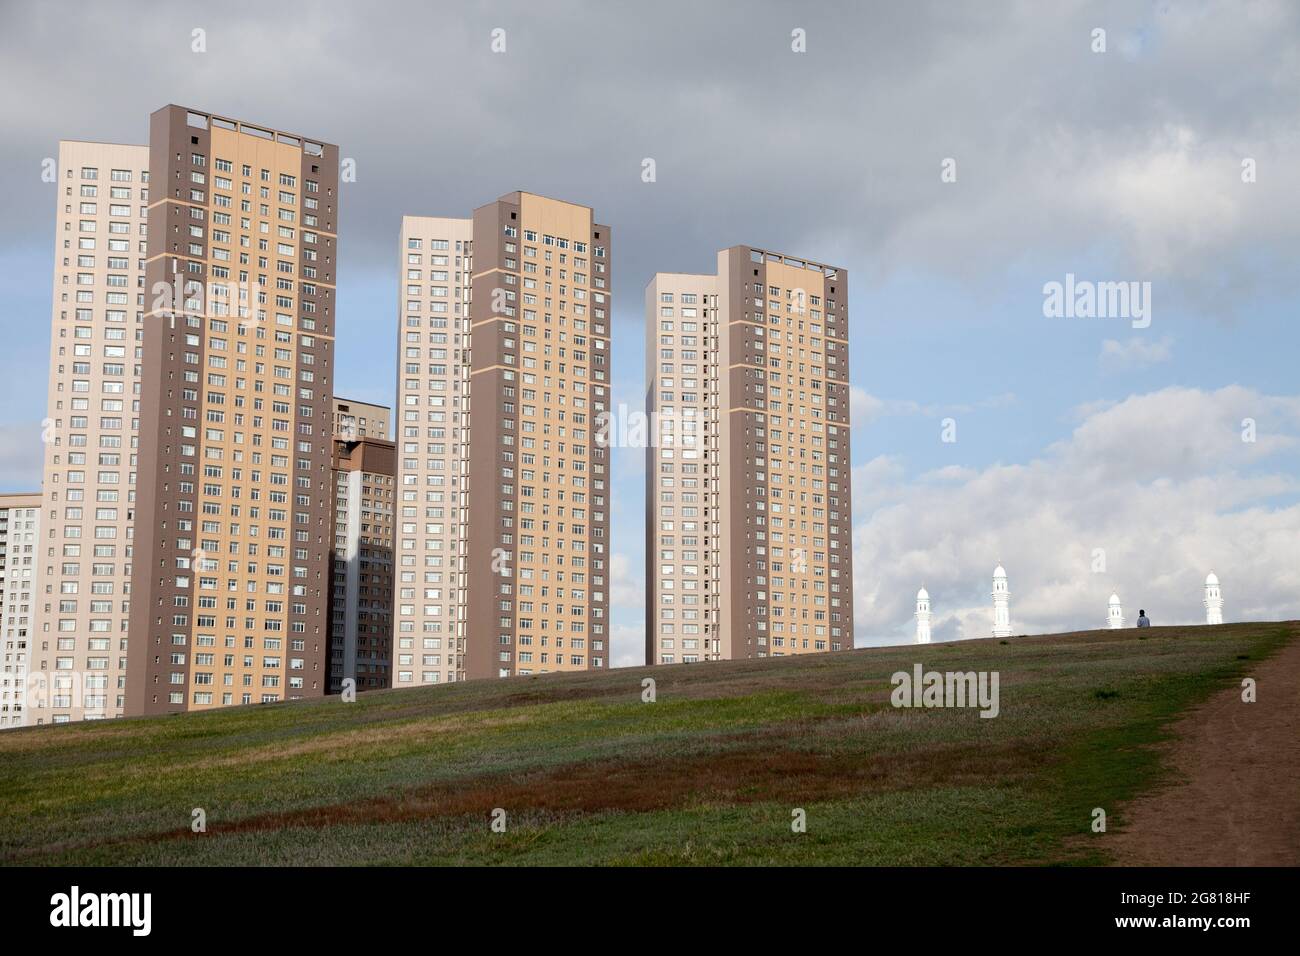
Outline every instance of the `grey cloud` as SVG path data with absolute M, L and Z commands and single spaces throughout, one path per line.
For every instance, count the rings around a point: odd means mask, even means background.
M 330 138 L 357 161 L 358 179 L 343 195 L 344 273 L 390 273 L 398 218 L 404 213 L 459 214 L 516 187 L 586 201 L 615 228 L 620 316 L 639 319 L 639 289 L 653 271 L 709 268 L 716 248 L 740 241 L 786 248 L 846 265 L 866 280 L 902 268 L 948 273 L 971 280 L 1032 250 L 1073 255 L 1100 231 L 1115 237 L 1109 268 L 1169 276 L 1175 295 L 1219 308 L 1263 279 L 1242 242 L 1295 258 L 1300 194 L 1291 179 L 1300 131 L 1293 99 L 1300 68 L 1294 55 L 1300 11 L 1288 3 L 1233 4 L 836 3 L 813 6 L 757 1 L 740 4 L 503 4 L 485 8 L 408 2 L 296 5 L 294 18 L 274 18 L 263 3 L 114 5 L 57 2 L 8 6 L 1 45 L 6 133 L 0 156 L 9 190 L 1 247 L 47 235 L 50 196 L 37 186 L 37 169 L 61 137 L 144 141 L 148 112 L 171 100 Z M 1113 55 L 1088 51 L 1089 30 L 1102 23 L 1111 30 Z M 1244 153 L 1260 161 L 1259 183 L 1243 187 L 1235 168 Z M 1207 261 L 1215 261 L 1215 297 L 1193 295 Z M 938 164 L 947 156 L 958 160 L 958 183 L 940 185 Z M 190 52 L 190 30 L 206 28 L 209 55 Z M 790 52 L 790 29 L 807 29 L 808 53 Z M 507 30 L 507 53 L 490 53 L 489 30 Z M 640 161 L 657 161 L 658 182 L 640 182 Z

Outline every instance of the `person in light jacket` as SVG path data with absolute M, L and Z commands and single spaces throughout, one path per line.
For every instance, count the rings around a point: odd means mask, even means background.
M 1140 609 L 1136 625 L 1138 628 L 1150 627 L 1150 622 L 1146 615 L 1145 609 Z

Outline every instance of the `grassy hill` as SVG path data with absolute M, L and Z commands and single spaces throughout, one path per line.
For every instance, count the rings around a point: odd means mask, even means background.
M 977 864 L 1107 862 L 1105 837 L 1089 833 L 1092 807 L 1107 808 L 1111 830 L 1123 824 L 1119 803 L 1155 783 L 1161 770 L 1155 745 L 1173 716 L 1231 682 L 1246 666 L 1300 636 L 1300 622 L 1111 631 L 863 650 L 833 655 L 537 677 L 365 694 L 353 705 L 333 699 L 178 716 L 45 727 L 0 733 L 0 862 L 8 864 Z M 896 709 L 889 704 L 890 675 L 920 662 L 930 670 L 999 671 L 1001 716 L 981 720 L 976 709 Z M 494 807 L 507 811 L 507 832 L 494 834 L 488 825 Z M 192 809 L 206 811 L 207 833 L 190 832 Z M 657 702 L 643 704 L 641 680 L 657 680 Z M 807 833 L 790 829 L 795 807 L 807 812 Z

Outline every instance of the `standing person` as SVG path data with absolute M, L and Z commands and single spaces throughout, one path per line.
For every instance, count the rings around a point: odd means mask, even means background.
M 1137 627 L 1141 628 L 1150 626 L 1150 622 L 1146 615 L 1145 609 L 1140 609 L 1136 625 Z

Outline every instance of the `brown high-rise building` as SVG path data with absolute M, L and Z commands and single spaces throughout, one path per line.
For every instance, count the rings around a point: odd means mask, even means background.
M 646 653 L 649 664 L 777 656 L 853 648 L 847 273 L 842 269 L 740 245 L 719 252 L 716 275 L 657 274 L 646 289 L 647 403 L 654 435 L 647 456 Z
M 397 599 L 394 686 L 608 667 L 608 450 L 596 442 L 599 417 L 609 409 L 610 343 L 610 229 L 595 222 L 591 208 L 517 191 L 475 210 L 471 219 L 404 218 L 400 250 L 404 293 L 399 311 Z
M 327 692 L 340 693 L 345 679 L 353 679 L 356 691 L 390 687 L 393 601 L 393 542 L 395 497 L 394 444 L 379 438 L 334 437 L 335 522 L 331 566 L 330 622 L 331 636 Z
M 150 195 L 136 523 L 126 713 L 154 714 L 322 695 L 327 683 L 329 556 L 334 530 L 331 428 L 337 262 L 338 148 L 300 136 L 173 105 L 152 113 L 150 124 Z
M 365 438 L 388 439 L 391 408 L 337 397 L 333 401 L 333 433 L 335 438 L 351 440 Z

